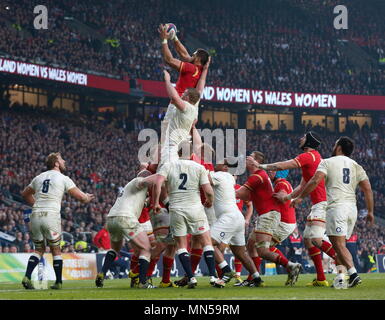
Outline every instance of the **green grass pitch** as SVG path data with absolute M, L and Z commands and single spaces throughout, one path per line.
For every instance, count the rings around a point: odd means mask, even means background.
M 25 300 L 23 299 L 47 300 L 134 300 L 138 299 L 153 300 L 176 300 L 180 299 L 203 300 L 207 299 L 222 300 L 241 300 L 245 299 L 252 300 L 367 300 L 385 300 L 385 274 L 377 273 L 360 275 L 363 281 L 358 287 L 345 290 L 337 290 L 325 287 L 306 287 L 306 283 L 313 279 L 314 275 L 307 274 L 301 275 L 295 287 L 284 287 L 286 275 L 262 276 L 267 286 L 263 288 L 241 288 L 233 287 L 233 280 L 224 289 L 214 288 L 209 285 L 207 277 L 198 277 L 198 285 L 197 289 L 177 288 L 160 288 L 149 290 L 129 288 L 129 279 L 105 280 L 104 287 L 100 289 L 95 287 L 94 281 L 89 280 L 77 281 L 65 281 L 62 290 L 26 290 L 18 283 L 0 283 L 0 300 L 12 299 Z M 162 279 L 154 277 L 154 284 L 157 285 Z M 335 275 L 327 275 L 327 279 L 331 282 Z

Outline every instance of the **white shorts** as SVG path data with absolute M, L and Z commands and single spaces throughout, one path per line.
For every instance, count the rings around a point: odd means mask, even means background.
M 145 230 L 136 217 L 126 216 L 112 216 L 107 218 L 107 229 L 110 235 L 111 241 L 115 242 L 119 242 L 124 238 L 129 241 L 133 239 L 137 236 L 142 232 L 146 232 Z
M 327 202 L 323 201 L 316 204 L 311 207 L 311 211 L 307 218 L 307 222 L 317 221 L 320 222 L 326 222 L 326 212 Z M 321 226 L 317 225 L 308 225 L 306 224 L 303 236 L 307 239 L 319 238 L 323 238 L 325 232 L 325 228 Z
M 222 213 L 211 227 L 210 234 L 211 232 L 211 237 L 219 243 L 223 243 L 236 246 L 245 246 L 245 220 L 242 214 L 238 211 L 239 212 L 232 212 Z
M 202 234 L 210 229 L 206 215 L 202 205 L 201 207 L 190 208 L 186 209 L 170 209 L 170 230 L 173 236 L 186 236 L 187 234 L 196 235 Z
M 254 232 L 256 233 L 266 234 L 272 236 L 278 228 L 281 219 L 281 215 L 280 212 L 276 211 L 272 211 L 268 212 L 258 216 Z
M 41 244 L 41 241 L 48 240 L 48 242 L 52 242 L 56 240 L 61 240 L 61 220 L 60 213 L 48 212 L 33 212 L 31 215 L 31 238 L 35 244 Z
M 275 242 L 280 243 L 282 242 L 288 237 L 292 234 L 296 227 L 296 223 L 290 224 L 286 223 L 281 221 L 278 226 L 277 230 L 274 232 L 272 237 Z
M 328 236 L 345 236 L 347 240 L 351 237 L 357 218 L 357 207 L 355 203 L 342 203 L 344 204 L 333 205 L 333 207 L 329 207 L 326 212 L 326 232 Z

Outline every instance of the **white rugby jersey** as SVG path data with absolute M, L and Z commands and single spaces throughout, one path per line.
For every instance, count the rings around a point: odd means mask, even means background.
M 369 179 L 364 169 L 351 158 L 344 156 L 335 156 L 330 158 L 322 160 L 316 170 L 326 174 L 325 181 L 328 205 L 346 202 L 351 202 L 356 203 L 356 195 L 355 191 L 357 186 L 361 181 Z
M 42 173 L 35 177 L 29 185 L 35 192 L 34 196 L 35 202 L 32 209 L 32 212 L 52 212 L 60 214 L 61 207 L 61 203 L 64 193 L 68 192 L 71 189 L 76 187 L 75 183 L 67 176 L 56 170 L 49 170 Z
M 137 218 L 139 218 L 143 209 L 147 194 L 147 187 L 139 189 L 137 184 L 145 178 L 137 177 L 130 181 L 118 195 L 118 197 L 109 212 L 108 217 L 117 216 L 134 216 Z
M 177 161 L 166 163 L 161 167 L 158 173 L 166 178 L 169 195 L 170 209 L 186 209 L 193 207 L 202 206 L 200 195 L 200 185 L 209 184 L 208 176 L 205 168 L 201 165 L 191 160 L 178 159 Z
M 216 216 L 219 218 L 223 213 L 239 211 L 238 207 L 236 203 L 236 197 L 234 185 L 236 184 L 234 177 L 228 172 L 216 171 L 218 172 L 209 172 L 212 179 L 214 187 L 214 207 Z
M 179 110 L 176 106 L 171 105 L 167 113 L 167 117 L 168 125 L 166 129 L 165 141 L 165 145 L 172 146 L 178 146 L 181 141 L 190 139 L 190 133 L 192 125 L 194 121 L 198 116 L 198 109 L 197 105 L 193 105 L 185 101 L 185 110 L 183 111 Z

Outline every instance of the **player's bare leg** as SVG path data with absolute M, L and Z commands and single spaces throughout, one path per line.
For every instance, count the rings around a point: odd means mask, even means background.
M 247 243 L 246 247 L 249 255 L 257 271 L 260 272 L 260 267 L 262 260 L 262 259 L 258 254 L 257 249 L 256 251 L 255 233 L 253 232 L 250 236 Z M 240 284 L 237 285 L 239 286 L 247 286 L 251 284 L 252 278 L 251 274 L 249 272 L 249 277 Z
M 23 277 L 22 284 L 26 290 L 31 290 L 35 289 L 32 283 L 31 278 L 32 273 L 35 268 L 38 264 L 45 251 L 45 245 L 44 240 L 40 242 L 38 242 L 34 241 L 36 249 L 35 250 L 33 254 L 29 258 L 26 270 L 25 276 Z
M 249 255 L 247 251 L 245 246 L 238 246 L 230 245 L 230 248 L 236 258 L 241 261 L 242 265 L 244 266 L 251 276 L 251 281 L 248 285 L 248 286 L 259 287 L 265 287 L 264 283 L 261 278 L 259 272 L 256 267 L 252 259 Z
M 220 270 L 219 270 L 221 275 L 220 279 L 210 279 L 210 284 L 215 286 L 216 287 L 224 287 L 226 283 L 227 283 L 235 276 L 235 272 L 232 271 L 230 267 L 226 261 L 224 257 L 224 249 L 226 248 L 226 244 L 219 242 L 212 238 L 211 240 L 214 247 L 214 255 L 216 264 Z M 219 271 L 218 274 L 219 276 Z
M 283 266 L 287 269 L 290 279 L 289 283 L 292 287 L 296 283 L 299 274 L 302 269 L 302 265 L 298 263 L 294 263 L 290 261 L 283 255 L 276 253 L 270 251 L 270 245 L 272 241 L 272 236 L 264 233 L 255 232 L 255 238 L 257 251 L 259 256 L 263 259 L 265 259 Z
M 362 282 L 354 266 L 353 259 L 350 252 L 346 247 L 346 240 L 345 236 L 328 236 L 337 254 L 342 265 L 346 267 L 349 276 L 349 280 L 348 287 L 354 287 Z M 336 276 L 337 281 L 344 282 L 344 273 L 340 273 Z

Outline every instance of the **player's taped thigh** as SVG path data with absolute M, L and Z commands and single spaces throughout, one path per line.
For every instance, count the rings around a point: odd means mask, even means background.
M 257 248 L 270 248 L 270 245 L 271 241 L 268 241 L 265 240 L 257 242 L 255 244 L 256 249 Z
M 48 243 L 49 247 L 60 247 L 61 237 L 59 237 L 53 240 L 48 240 Z
M 33 241 L 35 248 L 36 251 L 41 251 L 41 250 L 45 251 L 45 241 L 43 240 L 39 241 L 33 240 Z M 59 242 L 60 244 L 60 241 Z

